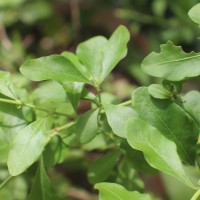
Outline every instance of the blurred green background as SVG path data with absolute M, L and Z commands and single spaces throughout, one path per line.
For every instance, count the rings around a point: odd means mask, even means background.
M 102 35 L 109 37 L 114 30 L 118 25 L 123 24 L 128 28 L 131 34 L 131 39 L 129 43 L 129 51 L 127 56 L 117 67 L 104 85 L 105 90 L 118 96 L 123 100 L 129 98 L 133 89 L 140 85 L 148 85 L 156 80 L 145 75 L 140 69 L 140 65 L 144 57 L 152 51 L 159 51 L 160 44 L 165 43 L 169 40 L 173 41 L 177 45 L 181 45 L 186 52 L 193 50 L 199 51 L 200 47 L 197 42 L 197 38 L 199 35 L 199 27 L 190 20 L 187 13 L 192 6 L 199 2 L 198 0 L 92 0 L 0 0 L 0 70 L 10 71 L 15 78 L 16 84 L 21 84 L 21 86 L 28 86 L 26 79 L 19 78 L 18 68 L 27 59 L 54 54 L 58 54 L 64 51 L 75 51 L 77 44 L 93 36 Z M 67 163 L 49 172 L 58 192 L 64 196 L 68 196 L 78 191 L 82 197 L 85 195 L 85 199 L 90 200 L 97 198 L 91 192 L 91 186 L 86 182 L 86 165 L 81 152 L 74 152 Z M 179 183 L 175 182 L 170 178 L 165 176 L 161 181 L 161 176 L 151 177 L 143 175 L 143 179 L 146 185 L 145 187 L 161 199 L 170 200 L 188 199 L 191 195 L 191 191 L 187 190 Z M 30 189 L 25 176 L 20 176 L 11 181 L 6 188 L 0 191 L 0 199 L 9 200 L 22 200 L 26 199 L 26 195 Z M 7 175 L 7 171 L 4 165 L 1 165 L 0 180 L 4 180 Z M 77 188 L 71 188 L 71 183 Z M 67 197 L 64 199 L 77 199 L 73 198 Z M 82 181 L 77 180 L 82 177 Z M 174 188 L 179 188 L 175 191 L 174 192 Z

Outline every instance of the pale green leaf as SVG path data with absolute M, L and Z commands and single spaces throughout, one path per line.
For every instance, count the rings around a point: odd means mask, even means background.
M 127 52 L 127 43 L 130 37 L 127 28 L 121 25 L 114 32 L 108 40 L 105 37 L 99 36 L 92 38 L 84 42 L 80 43 L 77 49 L 76 53 L 80 60 L 87 68 L 94 80 L 99 84 L 100 84 L 118 63 L 118 62 L 126 56 Z
M 2 103 L 1 101 L 0 106 L 0 126 L 5 135 L 5 136 L 9 142 L 18 134 L 20 130 L 24 128 L 27 124 L 26 120 L 24 118 L 22 110 L 17 108 L 17 107 L 18 106 L 7 103 Z M 0 95 L 0 97 L 5 97 Z
M 74 110 L 76 111 L 78 104 L 83 90 L 84 84 L 85 83 L 75 82 L 66 82 L 62 84 L 64 85 L 63 86 L 66 92 L 68 98 L 72 105 Z
M 98 189 L 100 192 L 99 196 L 99 200 L 153 200 L 153 198 L 149 196 L 151 195 L 146 194 L 142 194 L 136 191 L 129 191 L 124 188 L 124 187 L 118 184 L 114 183 L 110 183 L 102 182 L 103 183 L 98 183 L 95 185 L 95 189 Z
M 170 99 L 172 96 L 172 94 L 166 89 L 161 85 L 157 84 L 152 84 L 148 87 L 148 91 L 152 97 L 160 99 Z
M 53 56 L 40 57 L 42 58 L 28 60 L 20 67 L 20 71 L 23 75 L 32 80 L 35 81 L 49 80 L 49 79 L 57 81 L 61 83 L 68 81 L 83 82 L 91 83 L 84 77 L 84 76 L 68 59 L 63 56 L 59 55 L 51 55 Z
M 18 99 L 18 98 L 15 92 L 14 87 L 11 81 L 11 77 L 10 73 L 2 71 L 0 71 L 0 93 L 12 99 Z
M 183 97 L 182 98 L 183 105 L 185 110 L 192 115 L 198 124 L 199 126 L 200 124 L 200 93 L 197 91 L 191 91 L 189 92 Z
M 109 104 L 105 106 L 105 111 L 108 122 L 113 131 L 113 133 L 120 137 L 126 138 L 126 131 L 125 129 L 126 123 L 128 120 L 130 118 L 138 114 L 132 109 L 133 108 L 117 105 L 116 105 Z
M 52 188 L 48 177 L 45 170 L 43 160 L 41 159 L 37 170 L 34 182 L 30 193 L 27 200 L 58 200 L 61 198 L 58 198 Z
M 198 127 L 194 120 L 187 114 L 181 106 L 170 100 L 164 100 L 156 99 L 150 96 L 148 92 L 148 88 L 142 87 L 134 91 L 132 97 L 132 101 L 134 110 L 138 113 L 140 117 L 150 124 L 158 129 L 162 135 L 173 141 L 177 146 L 177 150 L 179 155 L 183 161 L 187 163 L 194 164 L 195 156 L 196 152 L 195 148 L 197 141 L 199 133 Z
M 158 129 L 157 129 L 138 117 L 134 117 L 128 121 L 127 128 L 127 140 L 129 144 L 130 144 L 132 148 L 142 151 L 144 154 L 145 158 L 150 165 L 155 168 L 163 172 L 173 176 L 180 180 L 181 181 L 185 184 L 192 188 L 196 188 L 194 184 L 190 181 L 185 172 L 179 156 L 177 153 L 176 145 L 161 134 Z
M 8 158 L 8 163 L 7 161 L 9 171 L 12 176 L 16 176 L 22 173 L 29 167 L 38 159 L 47 143 L 47 139 L 45 123 L 46 119 L 40 119 L 32 123 L 20 131 L 16 136 L 11 143 Z
M 120 158 L 121 152 L 117 151 L 113 152 L 111 152 L 103 156 L 96 160 L 89 166 L 88 173 L 88 180 L 93 184 L 104 181 L 110 176 L 113 169 L 117 163 Z
M 171 81 L 180 81 L 185 80 L 189 78 L 196 77 L 200 75 L 200 69 L 199 65 L 200 61 L 200 54 L 195 52 L 185 53 L 180 46 L 176 46 L 171 42 L 170 41 L 165 44 L 161 45 L 161 52 L 159 53 L 152 52 L 143 60 L 142 65 L 142 70 L 149 75 L 156 77 L 165 79 Z
M 94 109 L 96 110 L 90 110 L 83 114 L 79 117 L 77 122 L 75 126 L 75 132 L 79 138 L 80 143 L 87 143 L 89 142 L 97 135 L 98 131 L 98 109 Z
M 200 25 L 200 3 L 197 4 L 191 8 L 188 14 L 191 19 L 196 23 Z

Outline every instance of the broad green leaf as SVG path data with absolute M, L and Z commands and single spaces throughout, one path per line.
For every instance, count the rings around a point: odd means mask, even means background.
M 105 106 L 105 111 L 108 122 L 113 131 L 113 133 L 120 137 L 126 138 L 126 128 L 125 130 L 126 123 L 128 120 L 130 118 L 138 114 L 131 108 L 126 106 L 114 105 L 110 104 Z
M 151 174 L 153 174 L 157 173 L 157 170 L 149 165 L 145 159 L 144 156 L 143 152 L 140 151 L 132 148 L 127 142 L 128 141 L 123 141 L 120 146 L 123 150 L 125 154 L 126 160 L 131 164 L 132 168 L 133 168 L 139 172 Z
M 21 109 L 18 109 L 16 105 L 14 105 L 7 103 L 2 103 L 1 101 L 0 106 L 0 126 L 5 136 L 9 142 L 12 141 L 12 140 L 20 130 L 24 128 L 27 124 L 26 120 L 25 120 Z M 5 98 L 5 97 L 0 95 L 0 97 Z
M 1 157 L 0 162 L 0 164 L 5 164 L 7 161 L 8 154 L 9 150 L 9 144 L 8 140 L 3 132 L 1 128 L 0 129 L 0 159 Z
M 132 148 L 142 151 L 144 154 L 145 158 L 150 165 L 155 168 L 163 172 L 171 175 L 175 177 L 187 185 L 192 188 L 195 188 L 194 184 L 190 181 L 185 172 L 179 156 L 177 153 L 176 145 L 161 134 L 158 129 L 152 126 L 143 120 L 138 117 L 134 117 L 129 120 L 127 126 L 127 140 L 129 144 L 130 144 Z
M 44 166 L 43 160 L 41 159 L 37 170 L 34 182 L 31 190 L 30 195 L 29 195 L 27 200 L 58 200 L 61 199 L 57 197 L 51 186 L 51 184 L 48 177 L 46 172 Z
M 79 138 L 80 143 L 87 143 L 89 142 L 97 135 L 98 131 L 98 109 L 94 109 L 96 110 L 90 110 L 83 114 L 79 117 L 77 122 L 75 126 L 75 132 Z
M 87 68 L 93 78 L 97 83 L 97 84 L 101 84 L 101 83 L 117 64 L 118 62 L 126 56 L 127 52 L 127 43 L 130 37 L 127 28 L 121 25 L 114 32 L 108 40 L 104 37 L 100 36 L 95 37 L 88 40 L 79 44 L 79 45 L 76 52 L 80 60 Z
M 12 176 L 16 176 L 22 173 L 29 167 L 38 159 L 47 143 L 47 139 L 45 123 L 46 119 L 40 119 L 32 123 L 20 131 L 16 136 L 11 143 L 8 158 L 8 163 L 7 161 L 9 171 Z
M 9 73 L 8 72 L 0 71 L 0 93 L 12 99 L 18 99 L 18 98 L 14 90 L 14 87 L 11 81 L 11 77 Z
M 200 25 L 200 3 L 197 4 L 191 8 L 188 14 L 191 19 L 196 23 Z
M 53 56 L 40 57 L 42 58 L 28 60 L 20 67 L 20 71 L 23 75 L 32 80 L 35 81 L 49 80 L 49 79 L 57 81 L 60 83 L 69 82 L 67 81 L 83 82 L 90 83 L 78 69 L 67 59 L 63 56 L 59 55 L 51 55 Z
M 200 124 L 200 93 L 197 91 L 191 91 L 189 92 L 182 98 L 183 106 L 186 111 L 192 115 L 198 124 L 199 126 Z
M 95 189 L 98 189 L 100 192 L 99 196 L 99 200 L 154 200 L 149 196 L 151 195 L 146 194 L 142 194 L 136 191 L 129 191 L 127 190 L 122 186 L 118 184 L 114 183 L 109 183 L 103 182 L 95 185 Z
M 117 163 L 120 158 L 121 152 L 119 151 L 114 151 L 116 152 L 111 152 L 103 156 L 96 160 L 89 166 L 88 173 L 88 178 L 89 182 L 93 184 L 104 181 L 110 176 L 113 169 Z
M 79 102 L 83 89 L 84 85 L 84 83 L 76 82 L 65 82 L 64 84 L 63 82 L 63 86 L 67 94 L 67 96 L 73 107 L 74 111 L 76 111 L 77 110 L 77 106 Z
M 148 87 L 148 91 L 152 97 L 160 99 L 170 99 L 172 96 L 172 94 L 166 89 L 161 85 L 157 84 L 152 84 Z
M 162 100 L 156 99 L 150 96 L 146 87 L 141 87 L 134 91 L 132 97 L 132 101 L 134 110 L 138 113 L 140 117 L 150 124 L 158 129 L 162 135 L 173 141 L 177 146 L 177 150 L 182 160 L 187 163 L 193 164 L 194 162 L 196 152 L 195 147 L 198 139 L 199 131 L 197 125 L 193 119 L 184 111 L 184 109 L 177 104 L 169 100 Z
M 74 53 L 70 52 L 63 52 L 61 55 L 65 57 L 72 63 L 73 63 L 76 68 L 84 75 L 87 80 L 91 80 L 92 82 L 93 78 L 90 73 L 86 67 L 86 66 L 83 65 L 80 61 L 78 57 L 78 55 L 77 57 Z
M 159 53 L 152 52 L 143 60 L 142 65 L 142 70 L 149 75 L 165 79 L 171 81 L 180 81 L 185 80 L 189 78 L 196 77 L 200 75 L 200 69 L 199 65 L 200 61 L 200 54 L 195 52 L 185 53 L 180 46 L 176 46 L 170 41 L 165 44 L 161 45 L 161 52 Z

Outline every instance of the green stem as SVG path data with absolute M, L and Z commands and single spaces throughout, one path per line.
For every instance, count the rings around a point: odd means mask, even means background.
M 55 128 L 50 131 L 51 134 L 47 137 L 49 137 L 49 140 L 53 137 L 57 135 L 59 135 L 62 130 L 71 128 L 72 126 L 76 124 L 76 121 L 72 121 L 72 122 L 66 124 L 60 127 Z
M 70 116 L 64 113 L 53 111 L 51 111 L 47 109 L 31 104 L 24 102 L 23 102 L 19 100 L 13 100 L 0 98 L 0 102 L 8 103 L 10 104 L 14 104 L 20 106 L 24 106 L 32 108 L 38 110 L 46 112 L 50 114 L 60 115 L 63 116 L 70 117 Z
M 127 106 L 132 104 L 132 100 L 128 100 L 128 101 L 123 102 L 117 105 L 123 106 Z
M 192 200 L 197 200 L 200 195 L 200 187 L 196 192 L 191 199 Z
M 0 185 L 0 189 L 1 189 L 11 180 L 12 176 L 10 176 L 6 178 Z

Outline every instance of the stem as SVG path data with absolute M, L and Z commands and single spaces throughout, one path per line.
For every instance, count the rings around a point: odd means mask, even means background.
M 127 106 L 132 104 L 132 100 L 128 100 L 128 101 L 123 102 L 117 105 L 123 106 Z
M 1 189 L 11 180 L 12 176 L 8 176 L 0 185 L 0 189 Z
M 196 192 L 191 199 L 192 200 L 197 200 L 200 195 L 200 187 Z
M 63 116 L 70 117 L 70 116 L 64 113 L 53 111 L 40 107 L 35 105 L 20 101 L 21 100 L 13 100 L 0 98 L 0 102 L 8 103 L 13 104 L 20 106 L 24 106 L 32 108 L 38 110 L 46 112 L 50 114 L 60 115 Z
M 51 132 L 52 133 L 48 136 L 49 138 L 50 139 L 55 136 L 58 135 L 59 135 L 59 134 L 62 130 L 70 128 L 77 123 L 75 122 L 77 121 L 73 121 L 71 122 L 66 124 L 60 127 L 55 128 L 49 132 Z

